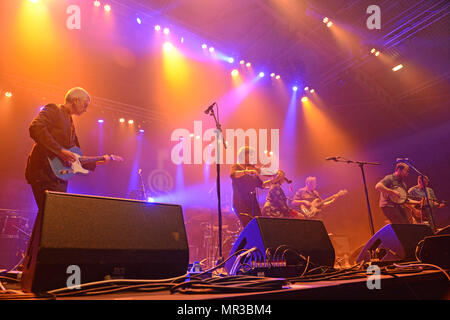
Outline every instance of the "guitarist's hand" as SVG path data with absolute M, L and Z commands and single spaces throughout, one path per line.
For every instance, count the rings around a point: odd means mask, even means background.
M 112 157 L 108 155 L 104 155 L 103 157 L 104 161 L 103 159 L 102 163 L 106 163 L 110 162 L 111 158 Z
M 71 163 L 77 160 L 77 158 L 75 154 L 74 153 L 70 151 L 65 149 L 61 149 L 60 153 L 57 155 L 66 166 L 70 166 Z

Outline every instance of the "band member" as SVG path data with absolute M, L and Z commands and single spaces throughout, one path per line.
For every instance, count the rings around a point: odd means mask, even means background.
M 47 104 L 32 121 L 29 127 L 29 132 L 31 137 L 35 142 L 29 155 L 25 172 L 25 176 L 32 189 L 35 200 L 38 207 L 38 213 L 34 224 L 32 236 L 29 243 L 27 254 L 23 263 L 19 268 L 26 270 L 33 253 L 36 252 L 40 235 L 46 191 L 52 191 L 67 192 L 68 182 L 58 178 L 51 169 L 48 158 L 58 157 L 64 163 L 68 165 L 76 160 L 76 155 L 67 149 L 75 146 L 80 147 L 74 126 L 72 116 L 75 115 L 79 116 L 86 112 L 90 101 L 90 96 L 83 88 L 76 87 L 69 90 L 65 96 L 65 103 L 60 105 L 52 104 Z M 104 155 L 102 161 L 92 163 L 83 166 L 88 170 L 94 170 L 97 163 L 106 163 L 110 161 L 110 155 Z
M 400 192 L 393 188 L 399 188 L 404 190 L 405 194 L 407 193 L 407 187 L 405 180 L 409 173 L 409 166 L 404 163 L 397 163 L 394 173 L 387 175 L 380 181 L 376 184 L 375 189 L 380 192 L 379 205 L 384 215 L 389 219 L 391 223 L 400 223 L 407 224 L 412 222 L 411 218 L 406 209 L 404 204 L 398 204 L 392 201 L 391 197 L 395 197 L 399 198 L 401 196 Z
M 60 105 L 52 104 L 47 104 L 32 121 L 29 127 L 29 132 L 31 137 L 35 142 L 27 161 L 25 176 L 27 181 L 31 186 L 39 212 L 43 209 L 45 193 L 46 190 L 52 191 L 67 192 L 67 182 L 56 177 L 51 169 L 48 158 L 58 157 L 64 163 L 69 164 L 76 160 L 76 156 L 68 149 L 74 146 L 80 146 L 78 140 L 75 130 L 72 117 L 74 115 L 79 116 L 86 112 L 90 101 L 90 96 L 83 88 L 76 87 L 69 90 L 65 96 L 65 103 Z M 86 170 L 95 170 L 96 162 L 85 166 Z M 109 162 L 110 157 L 105 154 L 103 162 Z
M 284 171 L 278 170 L 277 174 L 271 183 L 269 192 L 268 193 L 265 204 L 262 210 L 263 215 L 270 217 L 284 217 L 289 218 L 293 217 L 298 218 L 304 218 L 304 215 L 297 211 L 290 208 L 287 203 L 288 198 L 286 196 L 281 186 L 285 182 L 291 183 L 286 179 Z
M 257 216 L 261 216 L 261 210 L 258 203 L 256 193 L 256 188 L 264 188 L 270 186 L 270 181 L 263 181 L 260 175 L 261 169 L 256 164 L 255 158 L 255 153 L 253 149 L 247 146 L 240 148 L 238 155 L 238 163 L 232 166 L 230 174 L 232 180 L 233 196 L 233 208 L 244 228 L 252 218 Z
M 419 176 L 417 180 L 417 185 L 412 187 L 408 190 L 408 193 L 409 197 L 415 200 L 419 200 L 419 201 L 425 198 L 426 198 L 425 189 L 426 186 L 426 190 L 429 199 L 432 204 L 436 204 L 438 208 L 442 208 L 444 205 L 444 203 L 439 203 L 434 191 L 432 188 L 428 187 L 429 183 L 429 178 L 425 176 L 422 176 L 424 184 L 423 185 L 422 180 L 420 176 Z
M 417 180 L 417 185 L 412 187 L 408 190 L 408 194 L 409 198 L 420 201 L 420 204 L 415 206 L 410 207 L 413 217 L 417 223 L 422 223 L 426 220 L 428 220 L 427 214 L 423 214 L 423 209 L 429 205 L 426 202 L 426 196 L 428 195 L 428 199 L 432 208 L 441 208 L 445 206 L 445 203 L 439 202 L 437 198 L 433 189 L 428 187 L 429 183 L 429 178 L 423 175 L 421 179 L 420 175 Z M 426 189 L 427 195 L 425 193 L 425 187 Z
M 299 212 L 300 211 L 304 211 L 305 217 L 308 217 L 308 212 L 312 205 L 314 201 L 323 201 L 318 191 L 316 190 L 317 186 L 317 177 L 310 176 L 306 178 L 304 187 L 299 189 L 296 193 L 291 204 L 295 208 L 300 208 Z M 324 203 L 320 205 L 322 209 L 327 207 L 331 205 L 337 198 L 331 198 Z M 319 214 L 312 216 L 318 220 Z

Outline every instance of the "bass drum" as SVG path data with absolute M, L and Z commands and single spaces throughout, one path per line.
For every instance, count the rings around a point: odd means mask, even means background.
M 21 261 L 25 254 L 27 249 L 30 234 L 30 227 L 28 219 L 13 211 L 0 211 L 0 269 L 5 269 L 9 270 L 15 266 Z

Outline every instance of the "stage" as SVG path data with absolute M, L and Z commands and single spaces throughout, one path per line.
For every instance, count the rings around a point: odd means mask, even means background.
M 268 1 L 190 0 L 4 0 L 0 12 L 0 151 L 0 300 L 75 301 L 165 301 L 188 306 L 195 303 L 217 303 L 221 301 L 289 301 L 336 300 L 449 300 L 450 244 L 450 73 L 449 46 L 450 4 L 447 0 L 385 1 L 375 4 L 368 0 L 272 0 Z M 264 306 L 256 303 L 249 311 L 264 314 Z M 185 308 L 178 314 L 191 315 L 194 309 Z M 226 315 L 241 311 L 226 307 Z

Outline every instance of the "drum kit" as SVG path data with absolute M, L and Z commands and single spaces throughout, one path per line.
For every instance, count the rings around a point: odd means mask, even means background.
M 216 261 L 219 257 L 218 238 L 219 230 L 217 218 L 214 210 L 198 212 L 197 209 L 195 213 L 185 212 L 186 222 L 186 230 L 188 238 L 190 253 L 190 261 L 199 261 L 204 269 L 210 268 L 216 265 Z M 223 214 L 224 218 L 224 222 L 222 226 L 222 254 L 226 259 L 234 243 L 243 229 L 239 220 L 234 213 L 224 210 Z
M 31 230 L 32 224 L 30 220 L 30 213 L 21 211 L 13 210 L 0 209 L 0 269 L 10 269 L 19 264 L 26 252 L 28 243 L 31 235 Z

